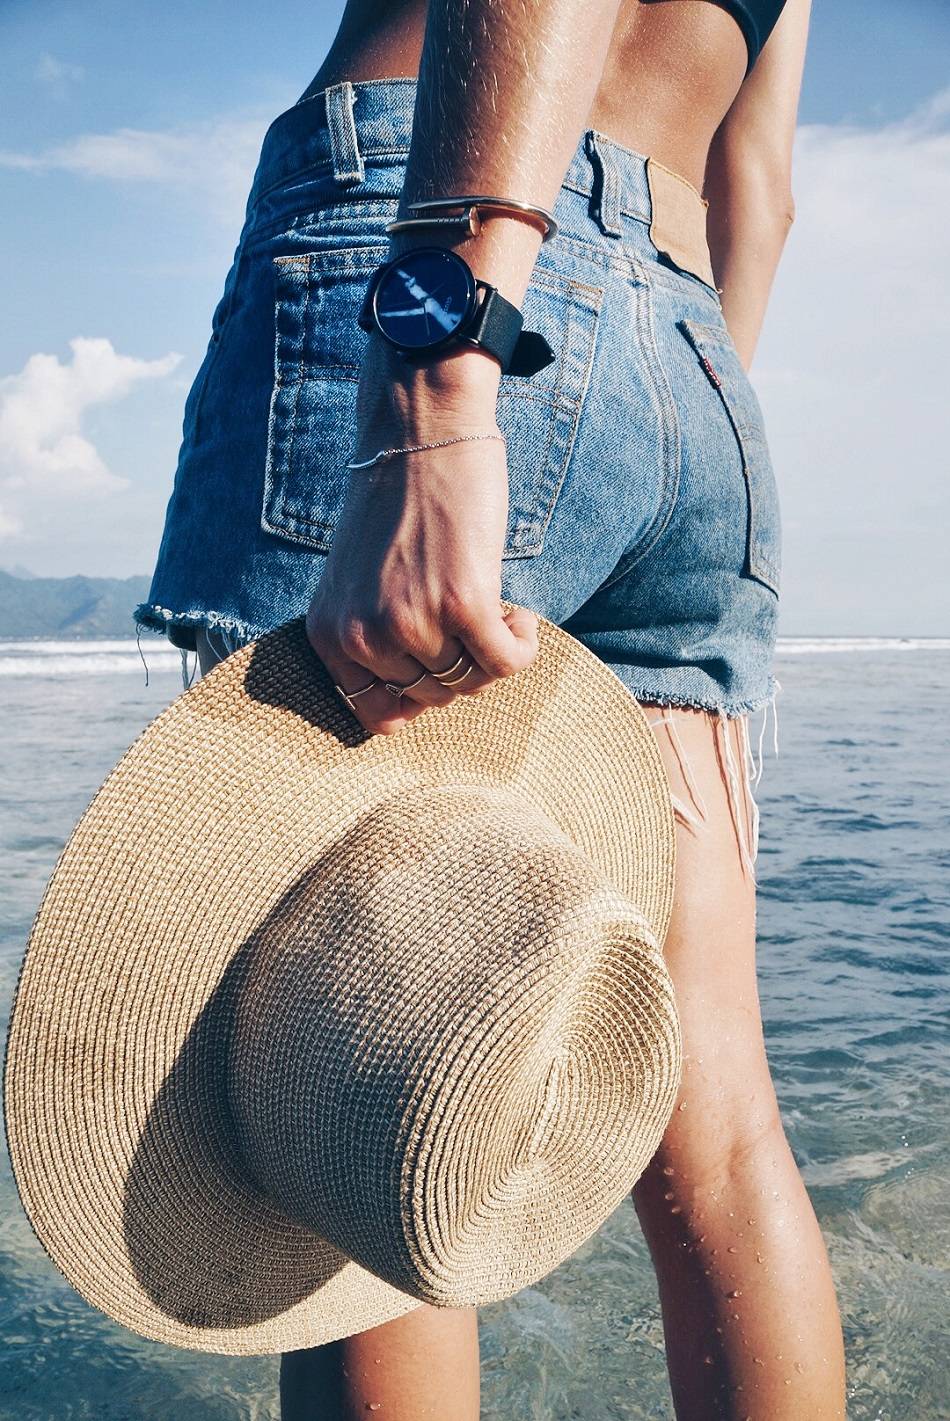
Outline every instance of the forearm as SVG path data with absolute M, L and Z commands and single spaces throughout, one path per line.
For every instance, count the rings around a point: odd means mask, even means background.
M 791 193 L 767 171 L 757 171 L 753 162 L 740 165 L 733 177 L 719 172 L 712 183 L 707 181 L 706 194 L 710 201 L 707 228 L 712 264 L 721 297 L 725 320 L 744 365 L 749 368 L 756 348 L 773 280 L 793 218 Z
M 416 199 L 471 193 L 511 197 L 552 208 L 593 102 L 619 7 L 617 0 L 430 0 L 419 74 L 413 133 L 400 214 Z M 459 239 L 458 235 L 424 228 L 391 237 L 391 255 L 421 243 L 441 245 L 460 252 L 478 278 L 492 283 L 514 305 L 522 302 L 541 244 L 541 231 L 521 219 L 486 213 L 479 236 Z M 501 374 L 497 363 L 482 353 L 460 345 L 449 355 L 411 370 L 397 357 L 372 351 L 373 366 L 383 372 L 372 379 L 420 388 L 437 387 L 436 403 L 444 404 L 454 382 L 484 395 L 483 406 L 492 398 Z M 392 392 L 405 405 L 403 390 Z

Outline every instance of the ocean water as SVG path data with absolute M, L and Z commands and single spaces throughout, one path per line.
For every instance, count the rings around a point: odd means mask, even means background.
M 847 1345 L 851 1421 L 934 1421 L 950 1417 L 950 1058 L 947 1045 L 950 915 L 950 641 L 795 640 L 780 646 L 779 757 L 767 757 L 758 796 L 761 810 L 759 975 L 767 1045 L 786 1128 L 825 1233 L 838 1288 Z M 160 642 L 143 640 L 149 681 L 134 642 L 0 643 L 0 694 L 4 731 L 0 753 L 0 1006 L 5 1022 L 22 949 L 48 875 L 69 831 L 98 785 L 135 735 L 181 688 L 179 654 Z M 277 1421 L 277 1360 L 204 1357 L 148 1342 L 110 1323 L 81 1300 L 48 1263 L 19 1208 L 6 1155 L 0 1162 L 0 1421 Z M 484 1421 L 654 1421 L 671 1417 L 655 1283 L 630 1204 L 618 1210 L 593 1240 L 540 1285 L 482 1313 Z

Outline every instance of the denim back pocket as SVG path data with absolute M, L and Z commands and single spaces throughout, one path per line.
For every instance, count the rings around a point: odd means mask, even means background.
M 346 469 L 355 442 L 357 382 L 367 337 L 356 320 L 369 278 L 387 252 L 382 246 L 336 248 L 273 259 L 275 283 L 275 359 L 261 525 L 264 530 L 322 552 L 329 551 L 354 472 Z M 566 471 L 591 368 L 602 290 L 543 268 L 535 270 L 522 308 L 527 328 L 541 331 L 555 351 L 556 361 L 530 378 L 501 376 L 496 418 L 507 442 L 509 481 L 509 517 L 504 550 L 505 557 L 528 557 L 539 553 Z
M 706 376 L 718 393 L 739 445 L 747 497 L 747 517 L 745 573 L 778 594 L 780 587 L 781 555 L 781 525 L 778 492 L 759 402 L 726 326 L 710 325 L 684 318 L 681 327 L 699 359 Z

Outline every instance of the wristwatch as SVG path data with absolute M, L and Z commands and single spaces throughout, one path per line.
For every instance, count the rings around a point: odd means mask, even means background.
M 545 338 L 538 332 L 524 331 L 522 313 L 490 284 L 477 279 L 465 260 L 452 249 L 427 246 L 411 249 L 374 270 L 357 322 L 367 332 L 375 331 L 407 358 L 423 358 L 460 342 L 483 348 L 498 360 L 504 373 L 528 377 L 551 363 L 556 356 Z

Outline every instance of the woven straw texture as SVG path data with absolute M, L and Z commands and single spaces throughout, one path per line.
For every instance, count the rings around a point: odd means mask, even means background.
M 653 736 L 636 702 L 602 663 L 566 633 L 542 620 L 539 656 L 528 670 L 419 718 L 392 737 L 367 737 L 336 696 L 297 619 L 229 657 L 152 721 L 108 777 L 64 848 L 33 925 L 15 999 L 5 1062 L 5 1122 L 17 1186 L 35 1232 L 57 1267 L 89 1302 L 137 1333 L 185 1348 L 256 1355 L 322 1344 L 392 1319 L 423 1300 L 452 1307 L 504 1298 L 544 1275 L 598 1228 L 646 1167 L 670 1118 L 681 1071 L 681 1042 L 671 983 L 660 950 L 671 912 L 675 844 L 668 786 Z

